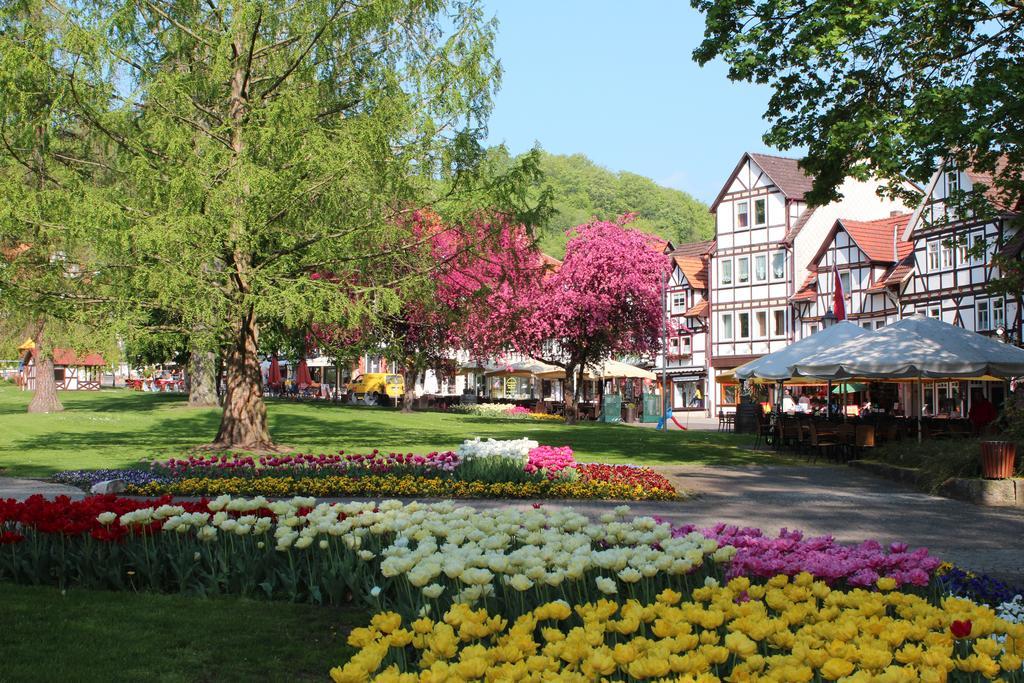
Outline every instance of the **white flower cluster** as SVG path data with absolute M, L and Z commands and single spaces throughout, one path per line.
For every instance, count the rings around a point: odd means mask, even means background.
M 1012 601 L 1001 603 L 996 609 L 997 617 L 1006 621 L 1014 623 L 1024 623 L 1024 595 L 1016 594 Z
M 513 440 L 501 440 L 489 439 L 485 441 L 478 437 L 472 440 L 465 440 L 456 452 L 461 461 L 466 461 L 481 458 L 501 457 L 521 460 L 525 463 L 531 450 L 539 446 L 539 442 L 525 438 Z
M 379 576 L 401 580 L 408 588 L 398 591 L 399 601 L 418 592 L 428 600 L 445 599 L 471 603 L 499 592 L 504 596 L 523 594 L 536 601 L 553 599 L 563 592 L 574 597 L 617 593 L 622 585 L 630 585 L 629 593 L 687 581 L 687 575 L 704 566 L 700 580 L 719 563 L 729 562 L 736 551 L 696 532 L 673 539 L 670 525 L 646 516 L 628 519 L 629 506 L 620 506 L 596 523 L 572 509 L 511 509 L 481 510 L 447 501 L 433 504 L 403 503 L 397 501 L 319 504 L 311 497 L 272 502 L 262 497 L 247 499 L 222 496 L 209 503 L 209 513 L 187 513 L 180 505 L 136 510 L 120 516 L 121 525 L 148 524 L 161 520 L 163 532 L 193 533 L 199 541 L 214 542 L 228 534 L 258 540 L 259 548 L 272 541 L 278 551 L 303 550 L 316 543 L 319 548 L 352 557 L 368 578 Z M 259 515 L 269 509 L 276 517 Z

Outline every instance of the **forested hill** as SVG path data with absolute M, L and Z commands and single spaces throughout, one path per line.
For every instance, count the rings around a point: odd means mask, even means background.
M 565 231 L 594 217 L 612 220 L 625 213 L 635 213 L 639 216 L 632 226 L 677 243 L 707 239 L 714 235 L 714 222 L 707 205 L 684 192 L 659 185 L 649 178 L 628 172 L 615 173 L 596 164 L 581 153 L 569 156 L 542 153 L 542 166 L 545 176 L 544 182 L 554 190 L 555 214 L 540 233 L 541 249 L 561 259 L 567 239 Z

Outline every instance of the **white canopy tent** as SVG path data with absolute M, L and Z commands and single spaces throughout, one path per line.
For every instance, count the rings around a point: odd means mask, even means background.
M 823 352 L 836 346 L 854 340 L 862 341 L 874 333 L 854 323 L 847 321 L 842 321 L 793 343 L 778 351 L 761 357 L 736 368 L 733 373 L 737 380 L 755 380 L 788 381 L 794 376 L 794 366 L 803 359 L 813 354 Z
M 896 378 L 973 379 L 992 377 L 1004 378 L 1024 375 L 1024 350 L 936 319 L 917 314 L 884 327 L 867 338 L 855 338 L 812 354 L 807 354 L 793 365 L 796 374 L 833 379 L 862 378 L 892 379 Z
M 865 339 L 855 338 L 833 347 L 805 357 L 794 364 L 794 372 L 800 375 L 838 379 L 860 378 L 889 380 L 896 379 L 918 380 L 927 379 L 958 380 L 1004 378 L 1024 375 L 1024 350 L 944 322 L 917 314 L 887 326 Z M 921 438 L 921 409 L 918 409 L 918 440 Z
M 626 363 L 614 360 L 607 360 L 595 368 L 588 368 L 584 373 L 585 379 L 633 378 L 655 380 L 657 376 L 654 372 Z M 565 369 L 555 368 L 553 370 L 536 373 L 538 377 L 546 379 L 565 379 Z

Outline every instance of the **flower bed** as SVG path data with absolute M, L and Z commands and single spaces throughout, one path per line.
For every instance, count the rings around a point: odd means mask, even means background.
M 576 464 L 571 448 L 541 445 L 530 439 L 507 440 L 475 439 L 464 442 L 456 452 L 433 452 L 426 455 L 387 453 L 375 450 L 368 454 L 301 454 L 257 457 L 241 454 L 175 458 L 154 464 L 149 472 L 138 469 L 64 472 L 53 477 L 57 480 L 86 487 L 102 479 L 121 479 L 127 482 L 126 492 L 133 495 L 236 495 L 354 497 L 537 498 L 644 500 L 668 500 L 679 494 L 667 479 L 650 468 L 620 465 Z
M 564 417 L 556 415 L 541 413 L 535 413 L 524 407 L 505 404 L 482 403 L 478 404 L 455 405 L 450 408 L 450 412 L 469 415 L 500 419 L 548 421 L 564 422 Z
M 710 585 L 693 590 L 691 600 L 668 588 L 651 601 L 619 604 L 606 600 L 582 603 L 554 602 L 540 605 L 511 623 L 505 612 L 455 605 L 436 620 L 425 617 L 406 619 L 395 613 L 376 614 L 367 628 L 354 629 L 348 642 L 360 650 L 348 663 L 329 672 L 336 683 L 372 680 L 395 680 L 400 673 L 411 672 L 416 680 L 519 680 L 536 673 L 538 679 L 556 675 L 573 680 L 623 679 L 634 680 L 679 676 L 684 680 L 762 680 L 787 682 L 833 680 L 931 681 L 1024 680 L 1020 659 L 1024 651 L 1024 626 L 995 618 L 991 609 L 960 599 L 948 599 L 936 606 L 919 597 L 898 592 L 838 591 L 804 573 L 792 579 L 780 575 L 761 587 L 737 577 L 724 586 Z
M 909 585 L 921 587 L 928 586 L 941 561 L 922 548 L 909 553 L 907 544 L 895 543 L 885 550 L 877 541 L 867 541 L 855 546 L 841 545 L 829 536 L 805 538 L 802 532 L 783 529 L 776 538 L 766 537 L 760 529 L 720 524 L 700 532 L 721 544 L 738 549 L 727 574 L 729 578 L 740 576 L 768 578 L 778 575 L 792 576 L 802 572 L 809 572 L 817 578 L 832 584 L 839 582 L 851 587 L 869 587 L 875 585 L 879 577 L 887 577 L 895 581 L 896 586 Z M 674 530 L 674 534 L 685 535 L 695 531 L 694 526 L 683 526 Z
M 320 497 L 356 497 L 540 499 L 670 500 L 678 496 L 674 489 L 646 489 L 634 485 L 585 479 L 567 480 L 541 478 L 535 481 L 505 482 L 468 481 L 418 476 L 389 475 L 296 477 L 286 476 L 258 477 L 187 477 L 169 482 L 127 487 L 125 492 L 130 495 L 148 496 L 170 494 L 182 496 L 241 495 L 260 495 L 274 497 L 305 495 Z

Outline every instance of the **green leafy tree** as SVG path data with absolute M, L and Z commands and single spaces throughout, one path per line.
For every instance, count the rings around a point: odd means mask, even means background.
M 991 174 L 997 195 L 1014 200 L 1024 192 L 1024 109 L 1019 105 L 1024 92 L 1024 11 L 1016 1 L 868 0 L 852 3 L 832 0 L 690 0 L 706 17 L 704 39 L 693 55 L 700 65 L 720 57 L 729 65 L 729 79 L 770 85 L 773 91 L 765 116 L 771 125 L 764 142 L 781 149 L 805 146 L 807 153 L 801 164 L 815 179 L 810 201 L 819 205 L 837 198 L 839 184 L 849 175 L 863 179 L 873 175 L 890 180 L 890 192 L 906 195 L 899 182 L 907 176 L 921 183 L 929 179 L 939 159 L 949 159 L 955 166 Z M 974 211 L 993 211 L 980 186 L 968 197 L 958 198 Z
M 92 127 L 119 148 L 117 198 L 129 205 L 120 214 L 118 260 L 135 264 L 123 272 L 126 309 L 142 298 L 223 348 L 226 386 L 222 419 L 214 447 L 272 449 L 261 391 L 259 356 L 263 328 L 307 329 L 316 324 L 346 327 L 398 311 L 401 303 L 388 261 L 416 251 L 417 238 L 400 218 L 427 204 L 446 216 L 459 217 L 483 205 L 514 211 L 525 206 L 525 184 L 537 177 L 533 156 L 498 174 L 492 173 L 480 143 L 500 69 L 491 51 L 496 24 L 485 19 L 477 2 L 444 3 L 431 0 L 355 3 L 326 0 L 247 0 L 196 3 L 182 0 L 119 0 L 94 3 L 79 25 L 112 27 L 98 51 L 121 81 L 113 108 L 81 105 Z M 436 264 L 422 262 L 403 279 L 429 278 Z M 330 278 L 311 279 L 313 272 L 330 273 Z
M 54 348 L 95 349 L 113 358 L 115 329 L 104 315 L 111 273 L 96 268 L 97 251 L 102 241 L 97 235 L 96 190 L 111 182 L 107 161 L 109 150 L 96 144 L 82 124 L 69 89 L 71 71 L 79 67 L 80 98 L 85 102 L 105 98 L 104 75 L 79 65 L 81 46 L 62 12 L 42 0 L 15 0 L 0 5 L 0 335 L 10 341 L 33 340 L 36 369 L 35 393 L 28 407 L 29 412 L 54 412 L 62 410 L 54 375 Z

